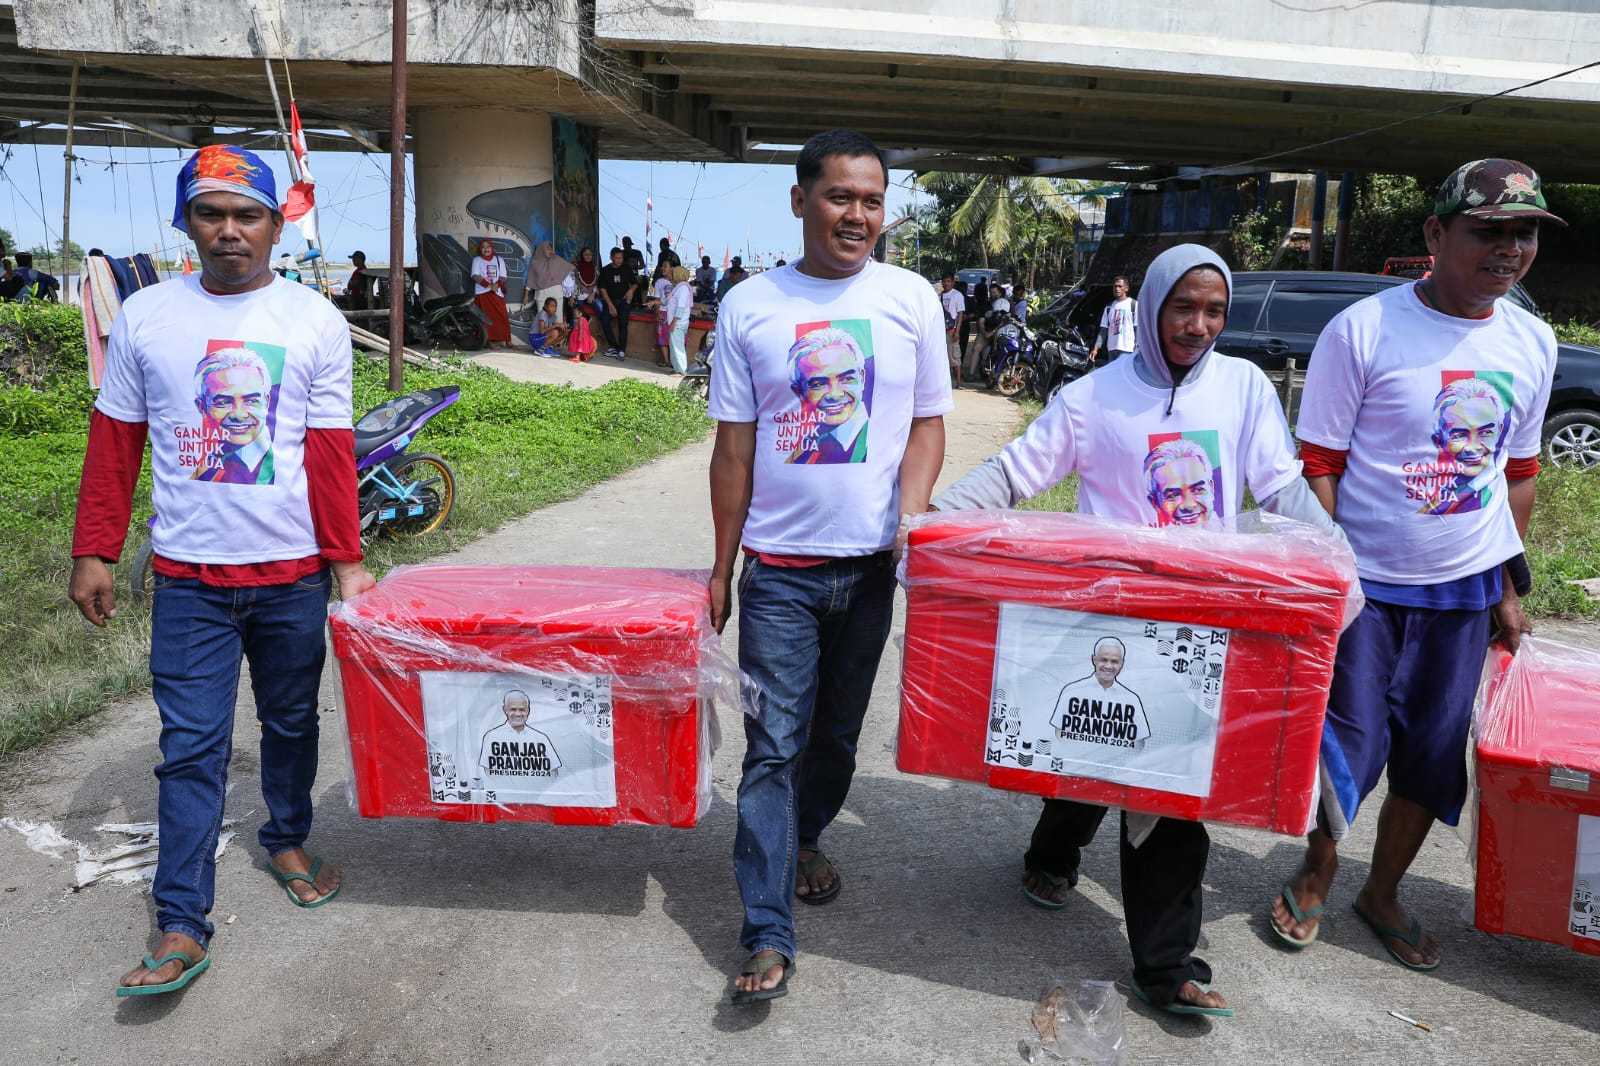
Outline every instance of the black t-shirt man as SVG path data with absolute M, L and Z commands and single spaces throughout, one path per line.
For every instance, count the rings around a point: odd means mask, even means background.
M 618 311 L 625 313 L 625 309 L 628 305 L 629 297 L 637 282 L 637 276 L 634 270 L 625 264 L 612 263 L 601 267 L 598 273 L 598 285 L 604 291 Z

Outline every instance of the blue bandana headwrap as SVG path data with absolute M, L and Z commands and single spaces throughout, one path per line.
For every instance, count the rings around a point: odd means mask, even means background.
M 172 226 L 181 232 L 187 233 L 186 209 L 190 200 L 199 195 L 210 192 L 227 192 L 245 196 L 262 204 L 274 211 L 278 210 L 275 180 L 272 170 L 259 156 L 243 148 L 231 145 L 208 145 L 195 152 L 184 165 L 177 176 L 175 210 Z

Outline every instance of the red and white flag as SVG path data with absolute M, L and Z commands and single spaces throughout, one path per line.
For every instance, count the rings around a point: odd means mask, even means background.
M 291 99 L 290 111 L 291 127 L 291 146 L 300 174 L 300 180 L 295 182 L 288 191 L 282 207 L 282 212 L 286 220 L 295 222 L 309 244 L 317 244 L 317 237 L 315 219 L 314 178 L 309 167 L 309 155 L 306 145 L 303 128 L 296 103 Z

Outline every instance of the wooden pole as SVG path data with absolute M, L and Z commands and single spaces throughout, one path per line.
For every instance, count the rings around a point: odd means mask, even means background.
M 398 393 L 404 389 L 404 311 L 409 288 L 405 273 L 404 222 L 405 197 L 405 160 L 407 69 L 406 64 L 407 0 L 393 0 L 392 57 L 390 235 L 390 292 L 388 388 Z
M 63 288 L 67 288 L 70 280 L 66 278 L 68 258 L 71 249 L 70 236 L 71 201 L 73 178 L 73 166 L 75 159 L 73 152 L 76 100 L 81 61 L 75 59 L 71 68 L 68 111 L 63 159 L 64 163 L 64 183 L 62 239 L 60 250 L 62 261 Z
M 1312 270 L 1322 269 L 1326 214 L 1327 184 L 1327 175 L 1325 170 L 1315 172 L 1308 268 Z
M 293 141 L 281 104 L 270 59 L 266 58 L 264 63 L 278 122 L 280 138 L 286 155 L 291 181 L 297 183 L 301 181 L 303 177 L 298 158 L 294 150 Z M 312 272 L 324 297 L 331 297 L 331 290 L 324 272 L 318 241 L 307 238 L 307 248 L 319 253 L 312 260 Z M 294 98 L 291 81 L 290 86 L 291 102 Z M 285 60 L 286 75 L 288 66 Z

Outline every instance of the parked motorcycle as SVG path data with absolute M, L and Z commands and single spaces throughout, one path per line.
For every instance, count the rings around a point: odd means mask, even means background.
M 688 369 L 678 384 L 678 389 L 681 394 L 697 396 L 702 402 L 708 402 L 711 367 L 716 341 L 716 332 L 713 327 L 706 335 L 692 365 Z
M 407 302 L 405 313 L 405 335 L 407 344 L 432 349 L 451 349 L 459 351 L 480 351 L 488 346 L 487 324 L 477 310 L 472 293 L 460 293 L 423 301 L 414 295 Z
M 1034 336 L 1027 326 L 1012 317 L 1008 316 L 995 332 L 990 351 L 990 386 L 1004 396 L 1013 397 L 1029 387 L 1036 376 L 1039 353 Z
M 408 454 L 406 450 L 427 422 L 460 399 L 460 388 L 452 385 L 419 391 L 391 399 L 370 410 L 356 423 L 354 433 L 360 526 L 363 539 L 379 535 L 416 536 L 434 532 L 446 524 L 456 501 L 456 476 L 444 458 L 431 454 Z M 130 578 L 130 596 L 135 603 L 144 601 L 153 587 L 153 550 L 148 535 L 133 555 Z M 157 518 L 151 516 L 146 529 L 153 529 Z
M 1059 390 L 1093 369 L 1088 347 L 1078 330 L 1073 327 L 1061 328 L 1052 322 L 1041 327 L 1036 335 L 1039 356 L 1031 381 L 1033 396 L 1047 404 Z

